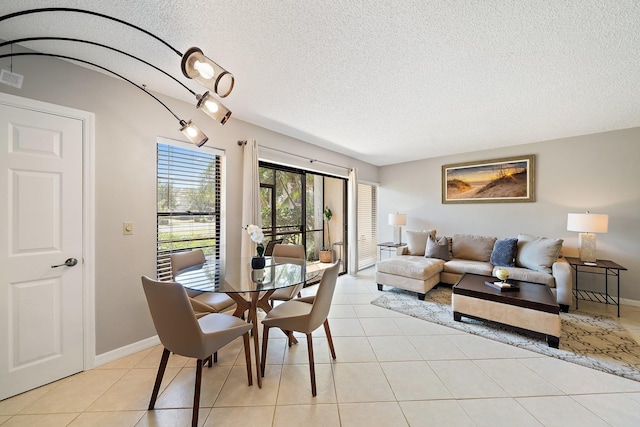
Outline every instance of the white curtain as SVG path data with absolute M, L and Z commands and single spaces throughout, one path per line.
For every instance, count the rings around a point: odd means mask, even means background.
M 260 209 L 259 184 L 258 147 L 256 140 L 248 140 L 244 146 L 243 153 L 243 175 L 242 198 L 242 227 L 252 224 L 262 227 Z M 242 232 L 241 257 L 250 257 L 255 255 L 255 243 L 251 241 L 249 234 L 245 231 Z
M 358 230 L 357 226 L 358 208 L 357 206 L 358 194 L 357 168 L 352 168 L 349 173 L 348 186 L 348 222 L 349 226 L 348 230 L 348 273 L 355 276 L 358 272 Z

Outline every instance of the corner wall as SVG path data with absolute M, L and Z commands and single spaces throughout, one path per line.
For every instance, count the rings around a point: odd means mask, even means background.
M 461 233 L 513 237 L 520 233 L 564 239 L 563 254 L 577 257 L 578 233 L 566 231 L 567 213 L 588 211 L 609 214 L 609 233 L 597 235 L 597 253 L 599 259 L 610 259 L 627 268 L 621 275 L 621 298 L 635 300 L 640 306 L 640 175 L 640 128 L 628 129 L 462 154 L 387 166 L 379 168 L 379 241 L 392 240 L 392 227 L 386 223 L 387 214 L 398 211 L 408 214 L 407 225 L 402 231 L 435 228 L 440 236 Z M 535 154 L 535 203 L 447 204 L 441 204 L 441 165 L 523 155 Z M 581 273 L 579 283 L 604 291 L 604 279 Z

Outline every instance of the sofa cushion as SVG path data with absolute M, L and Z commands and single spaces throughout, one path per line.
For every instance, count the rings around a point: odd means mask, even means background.
M 452 237 L 452 257 L 467 260 L 489 262 L 496 239 L 495 237 L 494 237 L 458 234 Z
M 436 230 L 429 230 L 417 231 L 409 230 L 406 231 L 407 237 L 407 247 L 410 255 L 420 256 L 424 256 L 426 248 L 427 239 L 430 234 L 435 240 Z
M 422 280 L 426 280 L 440 273 L 443 267 L 444 261 L 439 259 L 431 258 L 426 258 L 423 256 L 400 256 L 390 258 L 380 261 L 375 265 L 378 272 L 390 274 Z
M 428 237 L 425 254 L 425 257 L 430 258 L 434 258 L 441 259 L 447 261 L 450 259 L 449 252 L 449 240 L 445 237 L 440 238 L 436 243 L 435 239 L 430 235 Z
M 471 273 L 483 275 L 491 275 L 493 270 L 493 266 L 489 262 L 477 261 L 472 261 L 464 259 L 457 259 L 455 258 L 450 260 L 445 263 L 443 271 L 449 273 L 462 274 L 467 273 Z
M 563 240 L 532 236 L 527 234 L 518 234 L 518 248 L 516 258 L 516 266 L 521 267 L 528 268 L 532 270 L 544 273 L 552 273 L 551 266 L 559 256 L 562 246 Z
M 555 279 L 553 275 L 532 270 L 527 268 L 515 267 L 495 267 L 492 275 L 495 276 L 495 271 L 499 268 L 503 268 L 509 272 L 509 279 L 519 280 L 528 282 L 544 284 L 550 287 L 555 287 Z
M 515 238 L 505 238 L 507 239 L 497 240 L 494 245 L 493 250 L 491 254 L 490 261 L 494 266 L 514 267 L 517 250 L 517 243 L 519 241 Z

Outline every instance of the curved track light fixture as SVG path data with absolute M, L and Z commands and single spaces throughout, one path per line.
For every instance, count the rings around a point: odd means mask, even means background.
M 11 40 L 0 43 L 0 48 L 7 45 L 25 42 L 43 40 L 67 41 L 83 43 L 101 47 L 120 53 L 145 64 L 157 70 L 173 80 L 197 98 L 196 107 L 208 115 L 222 125 L 227 122 L 231 115 L 231 111 L 207 92 L 202 95 L 197 94 L 181 82 L 171 75 L 158 67 L 140 58 L 121 50 L 110 46 L 95 42 L 80 39 L 63 37 L 51 37 L 46 36 L 42 37 L 28 37 Z
M 91 62 L 73 57 L 62 55 L 37 52 L 17 52 L 19 53 L 1 54 L 0 59 L 8 57 L 23 56 L 45 56 L 71 60 L 84 63 L 106 71 L 114 75 L 138 88 L 158 102 L 177 119 L 180 125 L 179 130 L 188 138 L 190 142 L 200 147 L 208 141 L 208 137 L 190 120 L 186 121 L 180 118 L 164 103 L 154 95 L 149 92 L 143 87 L 135 83 L 127 78 L 116 72 L 107 68 Z
M 25 15 L 46 12 L 71 12 L 88 14 L 111 20 L 128 26 L 146 34 L 161 42 L 182 58 L 181 65 L 182 73 L 187 77 L 195 80 L 215 93 L 222 98 L 227 97 L 232 90 L 234 83 L 234 78 L 232 74 L 204 55 L 200 49 L 196 47 L 190 48 L 183 54 L 168 43 L 154 34 L 135 25 L 114 17 L 96 12 L 82 9 L 58 7 L 51 7 L 49 8 L 38 8 L 21 11 L 5 15 L 0 18 L 0 22 L 12 18 Z

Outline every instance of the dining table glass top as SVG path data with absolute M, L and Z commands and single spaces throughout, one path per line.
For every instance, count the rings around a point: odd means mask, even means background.
M 188 289 L 201 292 L 241 293 L 272 290 L 289 287 L 312 279 L 318 276 L 319 272 L 316 268 L 309 272 L 305 261 L 297 258 L 277 257 L 266 256 L 265 261 L 265 267 L 261 269 L 251 269 L 251 258 L 227 258 L 223 264 L 221 260 L 212 260 L 182 270 L 176 275 L 174 280 Z

